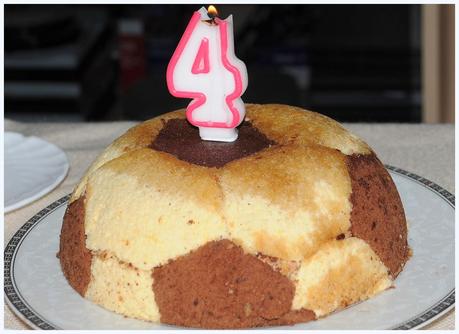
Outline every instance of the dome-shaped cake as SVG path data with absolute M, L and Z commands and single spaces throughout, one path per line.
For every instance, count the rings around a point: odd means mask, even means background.
M 74 191 L 65 215 L 61 233 L 59 257 L 64 274 L 72 287 L 84 297 L 108 309 L 127 316 L 145 320 L 183 326 L 206 328 L 242 328 L 306 322 L 370 297 L 390 287 L 408 259 L 407 228 L 403 207 L 397 190 L 390 176 L 369 146 L 331 119 L 316 113 L 284 105 L 246 105 L 247 117 L 240 127 L 238 140 L 233 143 L 206 142 L 201 140 L 197 129 L 187 122 L 184 111 L 171 112 L 133 127 L 109 146 L 92 165 Z

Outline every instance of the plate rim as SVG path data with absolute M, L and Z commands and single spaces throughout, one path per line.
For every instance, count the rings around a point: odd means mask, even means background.
M 44 139 L 36 136 L 27 136 L 19 132 L 11 131 L 5 131 L 4 135 L 11 134 L 16 135 L 20 135 L 21 139 L 25 140 L 29 138 L 33 138 L 57 150 L 62 156 L 65 162 L 64 168 L 62 173 L 54 181 L 44 188 L 34 194 L 33 195 L 15 202 L 15 203 L 4 206 L 4 213 L 9 213 L 16 210 L 21 208 L 41 198 L 53 190 L 65 179 L 69 172 L 70 167 L 69 162 L 67 155 L 59 146 Z
M 70 199 L 71 193 L 55 201 L 40 211 L 27 221 L 13 236 L 9 241 L 4 251 L 4 297 L 10 309 L 22 320 L 28 325 L 35 329 L 44 329 L 48 330 L 57 329 L 62 329 L 44 318 L 27 303 L 15 285 L 14 280 L 14 263 L 18 251 L 22 243 L 30 232 L 45 218 L 50 214 L 66 203 Z M 451 291 L 427 309 L 389 329 L 404 330 L 422 328 L 447 313 L 455 307 L 455 287 Z M 430 190 L 442 198 L 455 210 L 455 196 L 451 193 L 437 184 L 425 178 L 397 167 L 385 164 L 385 167 L 392 172 L 415 182 Z

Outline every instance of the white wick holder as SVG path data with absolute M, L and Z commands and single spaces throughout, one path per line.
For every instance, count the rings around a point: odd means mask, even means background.
M 202 140 L 210 141 L 229 142 L 234 142 L 238 137 L 238 133 L 237 129 L 233 128 L 221 128 L 203 127 L 199 127 L 199 134 Z

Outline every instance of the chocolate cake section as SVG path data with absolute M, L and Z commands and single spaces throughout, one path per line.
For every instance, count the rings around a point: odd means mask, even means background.
M 85 198 L 83 196 L 70 204 L 67 208 L 64 218 L 60 236 L 60 249 L 58 254 L 63 272 L 69 283 L 81 296 L 84 296 L 91 278 L 91 266 L 92 256 L 85 243 L 86 239 L 84 226 L 85 206 Z
M 409 248 L 407 242 L 407 226 L 402 203 L 394 183 L 384 166 L 374 153 L 367 155 L 351 155 L 346 158 L 352 185 L 351 203 L 353 207 L 351 213 L 351 234 L 365 240 L 372 248 L 389 270 L 394 279 L 400 273 L 409 256 Z
M 248 156 L 277 143 L 270 140 L 249 122 L 245 122 L 238 128 L 239 134 L 237 140 L 231 143 L 206 141 L 201 140 L 198 128 L 193 126 L 185 119 L 172 119 L 165 122 L 163 127 L 150 146 L 153 149 L 169 153 L 181 160 L 194 164 L 209 167 L 221 167 L 230 162 Z
M 291 311 L 292 300 L 295 292 L 294 284 L 285 276 L 274 270 L 267 264 L 251 255 L 245 254 L 241 248 L 228 240 L 220 240 L 207 243 L 189 254 L 176 259 L 167 264 L 153 270 L 153 288 L 156 300 L 161 316 L 161 322 L 176 325 L 201 328 L 243 328 L 272 325 L 290 324 L 309 321 L 315 319 L 315 314 L 309 310 Z

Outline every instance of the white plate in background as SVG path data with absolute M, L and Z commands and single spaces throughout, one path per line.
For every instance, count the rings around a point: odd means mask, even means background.
M 66 176 L 69 168 L 69 164 L 65 153 L 58 147 L 42 139 L 33 136 L 26 137 L 19 133 L 11 132 L 4 132 L 4 209 L 6 213 L 24 206 L 32 202 L 48 193 L 56 187 Z
M 408 242 L 414 253 L 395 282 L 396 289 L 390 289 L 364 302 L 357 304 L 319 320 L 292 326 L 270 327 L 274 329 L 410 329 L 423 327 L 453 308 L 455 303 L 454 258 L 454 196 L 434 183 L 418 176 L 400 169 L 388 166 L 402 199 L 409 226 Z M 128 318 L 106 310 L 83 298 L 69 286 L 61 271 L 59 262 L 56 256 L 59 246 L 59 237 L 62 220 L 69 195 L 52 204 L 37 214 L 18 231 L 7 245 L 4 256 L 5 270 L 5 280 L 4 285 L 6 300 L 13 311 L 34 329 L 176 329 L 177 327 L 151 323 Z

